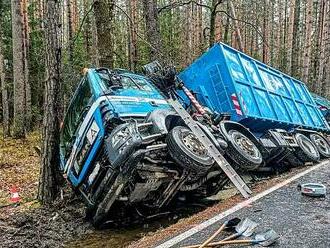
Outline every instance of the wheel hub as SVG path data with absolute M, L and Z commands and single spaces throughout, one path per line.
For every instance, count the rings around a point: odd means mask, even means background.
M 258 157 L 258 153 L 259 153 L 256 147 L 249 138 L 239 132 L 234 131 L 234 132 L 231 133 L 233 139 L 236 143 L 238 145 L 242 148 L 242 150 L 253 157 Z
M 183 142 L 188 149 L 195 154 L 200 156 L 205 155 L 207 154 L 206 150 L 202 143 L 191 133 L 184 135 L 183 140 Z

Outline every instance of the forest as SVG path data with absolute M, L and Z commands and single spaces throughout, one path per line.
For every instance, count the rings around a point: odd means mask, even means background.
M 330 54 L 330 2 L 326 0 L 253 0 L 249 1 L 229 0 L 209 0 L 183 1 L 151 0 L 147 1 L 127 0 L 82 0 L 47 1 L 31 0 L 14 1 L 0 0 L 0 48 L 1 102 L 0 115 L 5 136 L 24 137 L 30 130 L 41 125 L 44 111 L 44 95 L 48 76 L 46 59 L 56 50 L 56 60 L 60 85 L 59 96 L 61 115 L 65 109 L 79 81 L 82 67 L 103 67 L 128 69 L 134 71 L 140 71 L 142 65 L 156 59 L 166 64 L 175 65 L 179 71 L 188 65 L 216 42 L 223 42 L 255 58 L 305 82 L 311 91 L 330 97 L 330 64 L 329 60 Z M 47 44 L 48 32 L 55 32 L 56 43 Z M 49 18 L 54 22 L 53 30 L 48 30 Z

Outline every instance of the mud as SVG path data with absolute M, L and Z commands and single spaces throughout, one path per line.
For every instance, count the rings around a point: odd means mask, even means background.
M 54 205 L 42 207 L 27 211 L 17 213 L 12 206 L 0 209 L 1 213 L 0 222 L 0 247 L 64 247 L 67 240 L 70 240 L 92 232 L 93 229 L 89 223 L 85 221 L 84 204 L 75 198 L 70 200 L 70 198 L 65 200 L 56 202 Z
M 145 221 L 141 221 L 130 225 L 122 225 L 119 223 L 106 225 L 104 230 L 97 230 L 85 219 L 85 208 L 81 200 L 72 195 L 65 196 L 63 201 L 58 201 L 52 206 L 39 207 L 31 210 L 20 211 L 19 207 L 10 206 L 0 209 L 0 247 L 84 247 L 107 247 L 116 248 L 127 247 L 131 242 L 139 240 L 148 233 L 164 228 L 176 222 L 180 219 L 201 211 L 210 206 L 213 202 L 183 206 L 178 205 L 173 212 Z
M 189 217 L 197 217 L 201 215 L 201 219 L 205 219 L 205 214 L 210 214 L 220 211 L 219 207 L 224 208 L 235 204 L 242 199 L 239 195 L 233 196 L 238 192 L 233 189 L 222 190 L 214 199 L 221 201 L 217 204 L 213 201 L 189 205 L 185 204 L 171 209 L 171 213 L 155 218 L 126 226 L 110 225 L 104 230 L 96 230 L 85 218 L 85 207 L 83 202 L 71 193 L 65 195 L 64 200 L 60 200 L 51 206 L 39 207 L 27 210 L 28 209 L 21 210 L 22 206 L 15 207 L 11 206 L 0 208 L 0 247 L 75 247 L 109 247 L 114 248 L 129 247 L 148 247 L 157 240 L 164 236 L 168 232 L 168 228 L 171 228 L 169 233 L 173 234 L 194 224 L 199 221 L 188 222 Z M 256 184 L 261 185 L 263 189 L 271 186 L 273 180 L 282 180 L 284 175 L 271 180 L 262 181 Z M 288 176 L 298 172 L 293 170 L 285 176 Z M 143 242 L 136 242 L 139 240 Z

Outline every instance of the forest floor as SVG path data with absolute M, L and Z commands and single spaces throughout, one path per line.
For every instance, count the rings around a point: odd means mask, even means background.
M 40 135 L 36 132 L 29 135 L 26 140 L 0 139 L 0 247 L 110 247 L 114 248 L 125 247 L 145 247 L 150 247 L 159 240 L 167 236 L 171 236 L 199 223 L 215 214 L 225 210 L 243 200 L 240 195 L 235 194 L 235 190 L 228 193 L 220 193 L 219 198 L 225 199 L 210 207 L 196 207 L 181 214 L 176 211 L 174 215 L 129 227 L 113 228 L 106 230 L 95 230 L 85 218 L 84 204 L 67 188 L 63 192 L 64 198 L 56 202 L 51 206 L 42 206 L 36 201 L 39 171 L 39 157 L 34 148 L 40 144 Z M 287 173 L 254 184 L 252 188 L 255 193 L 262 191 L 283 180 L 309 167 L 295 168 Z M 21 201 L 17 204 L 11 204 L 10 199 L 10 190 L 13 186 L 18 188 Z

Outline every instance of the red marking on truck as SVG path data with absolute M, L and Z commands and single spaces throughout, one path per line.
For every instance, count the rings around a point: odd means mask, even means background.
M 186 87 L 182 87 L 182 88 L 184 92 L 187 96 L 191 102 L 192 104 L 202 116 L 203 115 L 206 113 L 202 106 L 199 103 L 193 95 Z
M 238 115 L 243 115 L 238 99 L 235 93 L 234 92 L 231 96 L 231 100 L 232 99 L 235 110 Z

